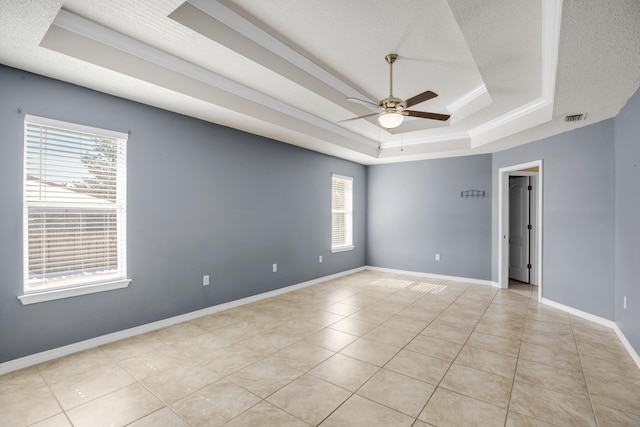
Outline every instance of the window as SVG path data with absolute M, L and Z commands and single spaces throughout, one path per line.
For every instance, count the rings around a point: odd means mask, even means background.
M 353 178 L 332 174 L 332 218 L 331 237 L 332 241 L 331 246 L 332 252 L 337 252 L 351 250 L 354 248 L 353 243 L 352 218 L 352 194 Z
M 23 212 L 24 260 L 24 294 L 20 298 L 24 304 L 128 286 L 126 277 L 126 134 L 26 115 L 25 120 L 25 135 Z

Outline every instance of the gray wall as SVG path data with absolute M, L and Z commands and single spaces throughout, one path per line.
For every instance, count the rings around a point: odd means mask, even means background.
M 635 95 L 617 118 L 495 154 L 365 167 L 238 131 L 189 118 L 6 67 L 0 66 L 0 303 L 0 362 L 365 265 L 497 281 L 497 200 L 497 172 L 500 167 L 544 159 L 544 297 L 617 322 L 636 350 L 640 351 L 640 286 L 635 269 L 639 255 L 640 179 L 640 94 Z M 25 113 L 120 131 L 130 131 L 128 177 L 128 266 L 132 284 L 126 289 L 25 306 L 16 299 L 22 292 L 22 194 L 23 118 Z M 354 176 L 354 251 L 330 254 L 330 173 Z M 486 190 L 484 199 L 461 199 L 460 191 L 470 189 Z M 210 273 L 213 285 L 203 288 L 201 275 Z M 628 296 L 629 309 L 622 310 L 622 295 Z M 271 273 L 271 263 L 278 263 L 279 273 Z M 440 262 L 434 260 L 435 252 L 443 255 Z M 318 265 L 318 255 L 323 255 L 324 263 Z
M 491 279 L 491 189 L 491 155 L 472 156 L 372 166 L 368 167 L 368 178 L 367 265 L 380 267 L 487 280 Z M 485 198 L 460 198 L 461 191 L 473 189 L 485 190 Z M 435 261 L 435 253 L 441 253 L 441 261 Z
M 631 99 L 615 119 L 615 155 L 616 169 L 615 190 L 616 200 L 615 205 L 616 213 L 615 236 L 615 321 L 638 353 L 640 353 L 640 281 L 638 271 L 638 264 L 640 260 L 640 90 Z M 623 296 L 627 296 L 628 302 L 627 311 L 623 307 Z
M 0 211 L 0 363 L 9 360 L 113 332 L 365 265 L 366 167 L 253 135 L 157 109 L 6 67 L 0 66 L 0 193 L 2 204 Z M 22 204 L 23 120 L 24 113 L 120 131 L 131 131 L 128 148 L 128 272 L 133 280 L 129 288 L 67 299 L 23 306 L 16 297 L 22 294 Z M 330 254 L 330 189 L 332 172 L 354 177 L 354 251 Z M 203 274 L 211 274 L 212 284 L 206 288 L 201 285 Z M 272 273 L 272 263 L 278 263 L 278 273 Z M 318 255 L 323 255 L 324 263 L 318 264 Z
M 498 168 L 543 159 L 543 297 L 610 320 L 614 319 L 613 293 L 614 261 L 614 145 L 613 120 L 608 120 L 542 140 L 493 154 L 493 192 L 498 195 Z M 497 236 L 498 224 L 498 196 L 493 199 L 493 235 Z M 497 242 L 493 238 L 493 280 L 498 280 L 498 269 Z

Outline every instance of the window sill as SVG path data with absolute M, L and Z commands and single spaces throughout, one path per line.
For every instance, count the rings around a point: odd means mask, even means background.
M 346 246 L 332 247 L 331 250 L 332 253 L 335 253 L 349 251 L 353 250 L 356 247 L 352 245 L 348 245 Z
M 114 281 L 92 284 L 70 288 L 48 290 L 39 292 L 27 293 L 18 297 L 22 304 L 26 305 L 72 297 L 107 291 L 124 288 L 128 287 L 132 279 L 122 279 Z

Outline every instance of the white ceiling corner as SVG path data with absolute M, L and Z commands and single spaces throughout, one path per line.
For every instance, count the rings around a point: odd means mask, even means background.
M 640 84 L 640 7 L 635 0 L 624 0 L 606 5 L 595 5 L 586 0 L 494 0 L 480 3 L 457 0 L 405 0 L 396 3 L 383 0 L 325 0 L 321 2 L 285 0 L 149 0 L 140 2 L 87 0 L 57 1 L 30 7 L 19 0 L 6 0 L 0 8 L 0 63 L 12 66 L 324 153 L 365 164 L 405 161 L 497 151 L 590 123 L 562 124 L 562 115 L 587 111 L 590 118 L 601 120 L 615 115 Z M 344 100 L 348 96 L 376 103 L 388 95 L 388 67 L 383 57 L 392 51 L 400 56 L 394 66 L 394 95 L 404 99 L 429 89 L 440 95 L 411 109 L 452 114 L 447 123 L 411 118 L 394 130 L 381 129 L 374 118 L 343 122 L 339 121 L 372 112 L 367 107 Z M 615 84 L 600 84 L 597 74 L 615 67 L 623 68 Z M 569 72 L 583 69 L 585 85 L 569 78 Z M 591 43 L 583 47 L 578 42 L 587 36 Z

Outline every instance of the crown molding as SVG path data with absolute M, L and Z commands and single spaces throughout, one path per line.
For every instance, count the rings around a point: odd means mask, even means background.
M 203 68 L 113 30 L 68 11 L 61 9 L 51 25 L 95 41 L 179 74 L 199 81 L 216 88 L 248 100 L 349 139 L 368 148 L 378 148 L 378 143 L 329 121 L 320 118 L 256 90 L 236 82 L 207 69 Z
M 539 97 L 470 129 L 461 130 L 459 125 L 407 133 L 411 138 L 402 138 L 398 141 L 381 143 L 329 121 L 223 76 L 65 10 L 60 10 L 52 25 L 140 59 L 211 87 L 225 92 L 249 102 L 300 121 L 326 132 L 322 139 L 348 150 L 352 150 L 375 159 L 374 150 L 380 155 L 380 150 L 394 149 L 400 146 L 417 146 L 424 145 L 425 153 L 447 151 L 444 145 L 449 141 L 468 141 L 467 148 L 472 149 L 512 135 L 531 127 L 552 120 L 562 9 L 562 0 L 541 0 L 541 93 Z M 187 0 L 172 13 L 169 18 L 184 6 L 196 14 L 200 12 L 228 27 L 233 34 L 238 33 L 293 67 L 327 86 L 338 93 L 363 99 L 368 97 L 229 8 L 217 0 Z M 473 89 L 445 107 L 449 113 L 454 113 L 485 97 L 490 101 L 490 90 L 483 84 Z M 270 120 L 266 117 L 256 116 L 256 120 Z M 112 70 L 127 73 L 113 65 Z M 460 124 L 464 123 L 466 114 L 462 114 Z M 331 134 L 339 138 L 331 142 Z M 91 62 L 91 58 L 76 58 Z M 278 125 L 287 127 L 284 121 Z M 46 35 L 41 45 L 45 46 Z

